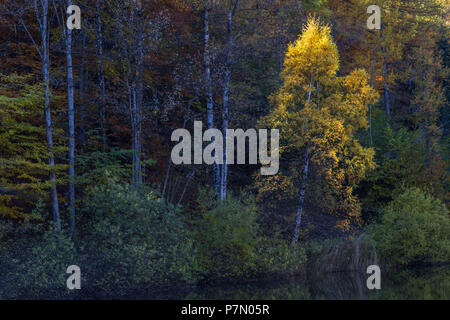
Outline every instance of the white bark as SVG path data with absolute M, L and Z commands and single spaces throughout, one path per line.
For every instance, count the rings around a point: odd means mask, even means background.
M 137 51 L 137 76 L 134 94 L 135 115 L 134 134 L 135 160 L 134 164 L 135 170 L 135 184 L 143 184 L 143 178 L 141 161 L 142 147 L 141 134 L 142 136 L 142 113 L 143 91 L 143 77 L 144 59 L 143 36 L 142 8 L 141 1 L 139 0 L 136 3 L 136 19 L 137 37 L 136 41 Z
M 75 228 L 75 188 L 74 184 L 75 174 L 75 128 L 74 119 L 75 115 L 74 106 L 74 93 L 73 74 L 72 51 L 72 30 L 67 27 L 66 48 L 67 70 L 68 101 L 68 116 L 69 140 L 68 144 L 69 148 L 69 181 L 68 185 L 69 191 L 69 230 L 72 235 Z M 68 7 L 72 5 L 72 0 L 67 0 L 67 5 Z
M 49 1 L 45 0 L 40 1 L 41 9 L 39 9 L 37 0 L 34 0 L 34 5 L 36 16 L 40 25 L 41 43 L 42 70 L 45 100 L 44 109 L 46 124 L 46 133 L 49 158 L 51 189 L 51 195 L 53 219 L 56 230 L 60 230 L 61 226 L 59 208 L 58 197 L 56 185 L 56 180 L 55 163 L 53 149 L 53 140 L 52 125 L 50 105 L 50 68 L 49 45 L 49 32 L 48 23 Z
M 105 80 L 103 62 L 103 37 L 102 24 L 100 12 L 101 8 L 101 0 L 96 0 L 95 6 L 96 10 L 96 41 L 98 73 L 99 81 L 98 85 L 100 98 L 99 105 L 100 124 L 102 137 L 103 146 L 103 150 L 105 153 L 107 144 L 106 129 L 106 95 Z
M 207 99 L 207 117 L 208 129 L 214 128 L 213 99 L 212 87 L 211 70 L 211 61 L 210 50 L 209 17 L 209 13 L 211 4 L 211 0 L 205 0 L 204 23 L 204 52 L 205 74 L 205 83 Z M 213 171 L 213 186 L 217 198 L 219 196 L 220 188 L 220 171 L 217 163 L 213 163 L 212 167 Z
M 307 180 L 308 176 L 309 166 L 309 156 L 308 149 L 306 146 L 305 155 L 305 164 L 303 172 L 298 201 L 298 203 L 295 222 L 295 227 L 294 231 L 293 240 L 292 238 L 293 243 L 297 243 L 298 239 L 302 216 L 303 206 L 305 197 Z
M 305 164 L 302 176 L 302 179 L 300 188 L 296 214 L 295 225 L 292 242 L 297 244 L 301 223 L 302 215 L 307 183 L 309 167 L 310 156 L 308 148 L 308 144 L 305 148 L 304 159 Z M 313 84 L 313 76 L 311 76 L 310 84 L 308 94 L 308 98 L 307 102 L 309 108 L 311 101 L 312 90 Z M 306 119 L 305 130 L 308 131 L 308 125 L 307 123 L 308 119 Z
M 225 65 L 224 86 L 223 96 L 222 117 L 222 121 L 223 141 L 226 142 L 227 138 L 227 133 L 229 118 L 229 98 L 231 83 L 231 68 L 232 64 L 233 44 L 232 26 L 233 27 L 232 21 L 235 11 L 239 4 L 239 0 L 234 1 L 230 1 L 230 5 L 227 16 L 227 34 L 226 57 Z M 224 143 L 223 152 L 223 162 L 221 175 L 220 190 L 220 199 L 223 200 L 226 198 L 227 192 L 227 187 L 228 161 L 227 156 L 226 143 Z

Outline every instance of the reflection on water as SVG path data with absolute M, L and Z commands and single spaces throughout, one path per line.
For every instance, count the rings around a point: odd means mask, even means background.
M 397 272 L 390 272 L 381 270 L 381 290 L 367 290 L 366 281 L 369 276 L 362 272 L 328 274 L 321 276 L 294 278 L 287 280 L 274 280 L 240 284 L 207 285 L 199 288 L 170 290 L 156 294 L 149 294 L 147 290 L 139 289 L 127 294 L 123 294 L 107 292 L 102 293 L 97 290 L 86 288 L 72 292 L 67 296 L 57 296 L 49 293 L 44 296 L 38 296 L 31 292 L 23 292 L 18 296 L 12 296 L 0 286 L 0 299 L 68 299 L 180 299 L 205 300 L 209 299 L 224 300 L 275 300 L 298 300 L 309 299 L 320 300 L 331 299 L 335 300 L 344 299 L 358 300 L 363 299 L 413 299 L 417 300 L 428 299 L 450 299 L 450 266 L 412 270 Z
M 260 299 L 267 300 L 278 299 L 282 300 L 295 299 L 312 299 L 316 300 L 325 299 L 440 299 L 450 299 L 450 267 L 438 267 L 440 268 L 414 270 L 391 273 L 382 271 L 381 290 L 368 290 L 366 286 L 366 280 L 369 275 L 362 273 L 337 273 L 311 278 L 285 280 L 281 281 L 262 281 L 257 283 L 236 285 L 226 285 L 205 287 L 186 292 L 168 292 L 154 296 L 140 297 L 149 299 L 217 299 L 222 300 L 245 299 Z

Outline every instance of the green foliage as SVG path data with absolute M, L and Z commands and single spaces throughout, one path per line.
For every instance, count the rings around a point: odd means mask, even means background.
M 96 151 L 85 155 L 77 155 L 77 166 L 81 173 L 77 177 L 76 184 L 84 189 L 89 187 L 108 183 L 112 176 L 119 181 L 127 181 L 131 173 L 131 165 L 127 161 L 131 151 L 125 150 L 118 150 L 114 148 L 107 152 Z
M 448 262 L 450 258 L 450 222 L 446 206 L 440 201 L 417 188 L 409 188 L 398 196 L 382 210 L 382 214 L 381 221 L 377 224 L 373 225 L 371 232 L 376 242 L 377 248 L 382 256 L 383 260 L 390 265 L 408 265 L 418 263 Z
M 383 289 L 376 293 L 380 299 L 387 300 L 448 300 L 450 297 L 450 269 L 446 266 L 438 266 L 431 269 L 429 268 L 424 269 L 420 268 L 407 270 L 403 270 L 382 280 Z
M 293 274 L 303 272 L 306 261 L 306 250 L 301 245 L 293 246 L 287 241 L 274 238 L 263 237 L 256 222 L 257 212 L 254 198 L 246 192 L 242 192 L 239 196 L 230 195 L 224 202 L 216 203 L 212 192 L 200 189 L 200 195 L 198 200 L 201 216 L 196 220 L 195 238 L 198 249 L 198 267 L 203 276 L 209 278 L 244 277 L 259 276 L 276 273 Z
M 110 150 L 105 152 L 101 151 L 90 152 L 89 154 L 81 154 L 77 156 L 77 162 L 76 166 L 81 173 L 76 178 L 76 185 L 87 192 L 91 186 L 108 183 L 113 178 L 120 182 L 127 182 L 132 172 L 131 164 L 129 163 L 129 159 L 133 152 L 132 150 L 126 150 L 113 148 Z M 140 162 L 144 166 L 151 166 L 157 163 L 152 159 L 147 159 Z
M 0 273 L 0 298 L 51 298 L 68 296 L 70 293 L 66 286 L 67 275 L 66 272 L 68 266 L 73 265 L 82 265 L 77 257 L 73 241 L 65 234 L 54 231 L 53 228 L 42 233 L 35 233 L 36 229 L 32 227 L 27 227 L 26 230 L 19 228 L 22 232 L 7 243 L 7 250 L 0 252 L 0 262 L 2 266 Z M 26 232 L 34 234 L 32 235 L 23 236 Z
M 89 271 L 90 281 L 93 287 L 106 291 L 131 289 L 147 285 L 157 286 L 169 283 L 184 283 L 193 281 L 193 272 L 194 254 L 191 241 L 187 238 L 184 224 L 178 216 L 178 209 L 162 201 L 156 192 L 150 189 L 133 187 L 128 185 L 122 185 L 111 182 L 106 185 L 100 185 L 92 189 L 84 204 L 83 215 L 87 215 L 90 221 L 85 241 L 83 245 L 85 252 L 90 258 Z
M 375 222 L 379 217 L 380 209 L 385 206 L 404 188 L 413 187 L 432 190 L 434 196 L 441 200 L 445 200 L 447 195 L 445 188 L 447 176 L 446 167 L 437 154 L 434 159 L 429 159 L 429 154 L 427 151 L 427 144 L 424 138 L 422 130 L 408 131 L 403 128 L 393 129 L 385 122 L 384 127 L 380 128 L 379 137 L 375 140 L 376 148 L 376 160 L 378 164 L 377 168 L 369 173 L 367 177 L 362 183 L 360 187 L 360 194 L 363 199 L 363 205 L 365 209 L 365 218 L 366 222 Z
M 52 225 L 48 226 L 43 218 L 47 215 L 43 201 L 39 200 L 31 215 L 27 216 L 24 222 L 10 221 L 1 221 L 0 226 L 0 298 L 14 299 L 19 298 L 62 298 L 74 293 L 68 290 L 66 286 L 67 275 L 66 270 L 69 265 L 84 265 L 76 251 L 74 242 L 67 234 L 55 231 Z
M 200 216 L 196 223 L 195 238 L 198 249 L 198 265 L 204 276 L 223 278 L 228 276 L 235 277 L 248 275 L 253 268 L 253 256 L 255 252 L 257 240 L 257 234 L 256 215 L 257 209 L 253 197 L 243 192 L 240 197 L 236 197 L 229 195 L 225 201 L 215 203 L 213 194 L 201 189 L 198 201 L 200 209 Z
M 305 247 L 301 245 L 293 245 L 289 242 L 285 240 L 263 238 L 259 240 L 255 255 L 255 263 L 257 272 L 266 273 L 277 273 L 291 275 L 305 273 L 306 269 L 307 256 Z
M 334 238 L 319 242 L 315 241 L 310 242 L 307 247 L 308 263 L 308 269 L 315 274 L 322 274 L 332 272 L 341 272 L 363 270 L 369 265 L 378 264 L 377 259 L 377 255 L 374 241 L 368 234 L 361 234 L 354 239 Z
M 401 186 L 424 186 L 424 181 L 425 160 L 426 154 L 424 145 L 419 138 L 419 132 L 409 132 L 403 129 L 393 130 L 385 123 L 384 127 L 380 129 L 380 133 L 376 141 L 376 158 L 378 165 L 376 169 L 370 172 L 361 185 L 361 195 L 363 198 L 363 203 L 366 213 L 366 221 L 369 222 L 375 221 L 378 217 L 380 208 L 384 206 L 393 199 L 394 194 Z

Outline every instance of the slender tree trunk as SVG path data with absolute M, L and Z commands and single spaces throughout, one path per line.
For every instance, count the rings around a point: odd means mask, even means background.
M 282 44 L 282 25 L 280 15 L 280 6 L 276 9 L 277 23 L 277 41 L 278 61 L 278 65 L 280 74 L 283 68 L 283 62 L 284 54 Z
M 370 143 L 371 147 L 373 145 L 372 126 L 372 106 L 370 103 L 369 108 L 369 131 Z M 375 48 L 373 52 L 372 62 L 371 79 L 371 85 L 372 89 L 374 87 L 375 65 L 375 59 L 376 49 L 378 48 Z
M 134 184 L 139 185 L 143 183 L 142 179 L 141 156 L 141 121 L 139 103 L 138 105 L 137 91 L 134 87 L 131 90 L 131 112 L 132 134 L 132 141 L 133 159 L 132 163 L 133 169 L 133 177 L 132 179 Z
M 99 108 L 98 110 L 100 118 L 101 136 L 102 134 L 103 150 L 105 153 L 107 144 L 106 127 L 106 95 L 105 80 L 103 62 L 103 37 L 102 24 L 100 12 L 101 8 L 101 0 L 96 0 L 95 6 L 96 10 L 96 41 L 98 72 L 99 84 L 98 84 L 100 100 L 99 101 Z
M 48 17 L 49 5 L 48 0 L 41 0 L 42 12 L 38 12 L 37 0 L 35 0 L 34 4 L 37 16 L 41 25 L 41 35 L 42 47 L 41 45 L 43 79 L 45 100 L 44 108 L 46 124 L 46 133 L 49 157 L 49 164 L 51 171 L 50 175 L 51 187 L 51 194 L 53 218 L 56 230 L 60 230 L 61 226 L 59 208 L 58 197 L 56 185 L 56 178 L 54 154 L 52 130 L 52 125 L 50 105 L 50 70 L 49 43 Z M 43 18 L 39 18 L 41 14 Z
M 134 164 L 135 170 L 135 183 L 139 185 L 143 183 L 142 167 L 141 163 L 142 143 L 141 139 L 142 129 L 142 113 L 143 91 L 143 76 L 144 60 L 143 37 L 142 10 L 141 1 L 139 0 L 136 3 L 136 19 L 137 37 L 136 41 L 137 49 L 137 76 L 135 80 L 135 89 L 133 88 L 135 120 L 134 130 L 135 128 L 134 136 L 134 146 L 135 160 Z
M 229 118 L 229 98 L 231 83 L 231 71 L 233 48 L 232 21 L 234 13 L 236 9 L 239 4 L 239 0 L 236 0 L 236 2 L 230 1 L 230 5 L 229 10 L 227 16 L 227 34 L 226 57 L 225 66 L 224 87 L 223 96 L 222 119 L 222 123 L 223 139 L 224 143 L 223 148 L 223 162 L 221 175 L 220 192 L 220 199 L 223 200 L 226 198 L 227 190 L 227 176 L 228 172 L 227 161 L 227 133 Z
M 74 119 L 75 115 L 74 106 L 74 93 L 73 74 L 72 51 L 72 30 L 67 27 L 66 49 L 67 69 L 68 100 L 68 117 L 69 139 L 68 143 L 69 147 L 69 181 L 68 185 L 69 191 L 69 230 L 70 234 L 73 234 L 75 227 L 75 188 L 74 184 L 75 174 L 75 126 Z M 67 6 L 71 6 L 73 1 L 69 0 L 67 2 Z
M 189 183 L 193 176 L 194 176 L 195 172 L 195 167 L 188 176 L 184 187 L 181 195 L 178 202 L 178 205 L 180 205 L 182 200 L 183 200 L 185 193 L 187 189 Z
M 390 115 L 390 103 L 389 98 L 389 89 L 387 87 L 386 82 L 384 85 L 384 99 L 385 109 L 388 116 Z
M 309 168 L 310 155 L 308 146 L 305 147 L 304 160 L 305 164 L 302 176 L 302 179 L 299 194 L 297 209 L 295 222 L 295 226 L 293 236 L 293 240 L 292 238 L 293 243 L 297 243 L 298 239 L 301 222 L 302 216 L 303 206 L 306 190 L 307 181 Z M 312 90 L 313 84 L 313 76 L 311 76 L 310 85 L 308 93 L 308 98 L 307 102 L 309 108 L 311 101 Z M 306 120 L 305 128 L 308 132 L 308 125 Z
M 384 78 L 385 76 L 383 89 L 384 93 L 384 102 L 386 113 L 389 117 L 391 112 L 390 107 L 390 100 L 389 90 L 387 86 L 387 80 L 386 82 L 387 72 L 388 74 L 387 66 L 385 66 L 384 71 Z
M 82 36 L 80 40 L 81 52 L 81 62 L 79 80 L 79 108 L 78 110 L 80 125 L 78 137 L 78 142 L 80 150 L 84 150 L 84 143 L 86 138 L 85 121 L 85 100 L 84 96 L 85 92 L 85 83 L 87 78 L 88 72 L 86 65 L 86 43 L 87 35 L 84 29 L 82 32 Z
M 131 143 L 132 141 L 132 184 L 136 184 L 137 180 L 136 165 L 136 148 L 137 150 L 136 141 L 137 141 L 136 136 L 136 122 L 137 124 L 136 117 L 136 91 L 134 87 L 132 88 L 129 77 L 132 73 L 131 68 L 131 64 L 128 56 L 126 52 L 124 54 L 126 61 L 127 66 L 127 70 L 125 73 L 125 80 L 128 91 L 128 100 L 130 120 L 132 132 Z
M 308 94 L 308 98 L 307 103 L 308 107 L 310 106 L 312 93 L 313 81 L 313 77 L 311 76 L 310 84 Z
M 170 171 L 172 163 L 171 155 L 170 154 L 167 167 L 165 177 L 163 186 L 161 194 L 161 197 L 164 198 L 166 189 L 167 188 L 168 180 L 170 175 Z
M 305 154 L 305 164 L 303 172 L 298 201 L 298 203 L 295 222 L 295 226 L 293 238 L 292 240 L 294 244 L 298 242 L 299 232 L 302 217 L 303 205 L 306 191 L 307 177 L 308 179 L 309 164 L 310 156 L 308 152 L 308 147 L 306 147 Z
M 180 174 L 177 174 L 173 186 L 169 201 L 171 202 L 169 203 L 173 203 L 174 202 L 174 198 L 176 194 L 176 192 L 178 188 L 180 176 Z
M 212 89 L 211 66 L 210 48 L 209 21 L 210 0 L 205 0 L 204 23 L 204 52 L 205 74 L 205 83 L 207 99 L 207 115 L 208 129 L 212 129 L 214 126 L 213 94 Z M 220 173 L 218 165 L 214 162 L 212 167 L 213 171 L 213 179 L 214 189 L 216 197 L 220 196 L 219 195 L 220 189 Z

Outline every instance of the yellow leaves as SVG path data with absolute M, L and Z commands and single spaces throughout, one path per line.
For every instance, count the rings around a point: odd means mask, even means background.
M 300 36 L 294 43 L 289 45 L 284 64 L 284 77 L 285 82 L 294 81 L 290 78 L 297 78 L 298 84 L 309 85 L 312 78 L 316 80 L 323 78 L 335 76 L 338 69 L 338 63 L 339 59 L 337 49 L 331 37 L 331 31 L 329 27 L 321 25 L 317 19 L 313 18 L 309 18 L 307 25 L 304 27 L 303 32 Z
M 358 130 L 362 128 L 366 128 L 368 124 L 367 117 L 368 105 L 376 103 L 378 96 L 377 92 L 372 88 L 369 85 L 367 81 L 368 76 L 364 69 L 354 70 L 350 75 L 337 79 L 341 83 L 343 95 L 338 103 L 334 106 L 335 110 L 332 112 L 344 121 L 348 135 L 353 135 Z
M 48 156 L 42 108 L 43 98 L 41 83 L 34 83 L 33 76 L 29 75 L 19 75 L 15 74 L 5 75 L 0 74 L 0 187 L 8 191 L 0 193 L 0 213 L 13 217 L 22 217 L 24 211 L 23 207 L 35 201 L 37 197 L 44 195 L 50 186 L 48 179 L 50 170 L 48 163 Z M 59 145 L 59 135 L 57 130 L 54 130 L 55 152 L 59 154 L 65 147 Z M 67 169 L 65 167 L 57 166 L 57 173 Z
M 333 207 L 334 211 L 345 217 L 338 226 L 343 229 L 348 229 L 351 222 L 357 221 L 360 211 L 359 203 L 353 193 L 353 188 L 364 176 L 367 170 L 375 167 L 373 160 L 375 150 L 363 148 L 355 137 L 356 132 L 368 124 L 367 116 L 369 104 L 374 104 L 378 98 L 378 93 L 368 84 L 368 75 L 364 69 L 355 70 L 346 76 L 338 77 L 339 57 L 328 26 L 323 26 L 315 19 L 310 19 L 297 40 L 289 46 L 284 65 L 283 78 L 283 85 L 277 95 L 272 100 L 277 107 L 261 121 L 280 129 L 281 162 L 283 167 L 283 155 L 294 155 L 299 158 L 289 160 L 288 168 L 291 172 L 291 177 L 298 177 L 304 165 L 302 155 L 307 146 L 311 165 L 310 180 L 319 185 L 311 189 L 322 194 L 309 196 L 313 199 L 334 198 L 336 203 Z M 285 176 L 279 175 L 258 184 L 260 199 L 269 200 L 278 189 L 290 195 L 294 187 L 292 181 Z M 318 207 L 323 206 L 317 202 Z
M 295 188 L 292 177 L 288 177 L 280 174 L 272 176 L 266 176 L 256 175 L 255 180 L 258 189 L 258 193 L 256 199 L 260 203 L 264 203 L 265 207 L 273 209 L 275 208 L 277 202 L 285 200 L 286 196 L 293 197 L 296 189 Z

